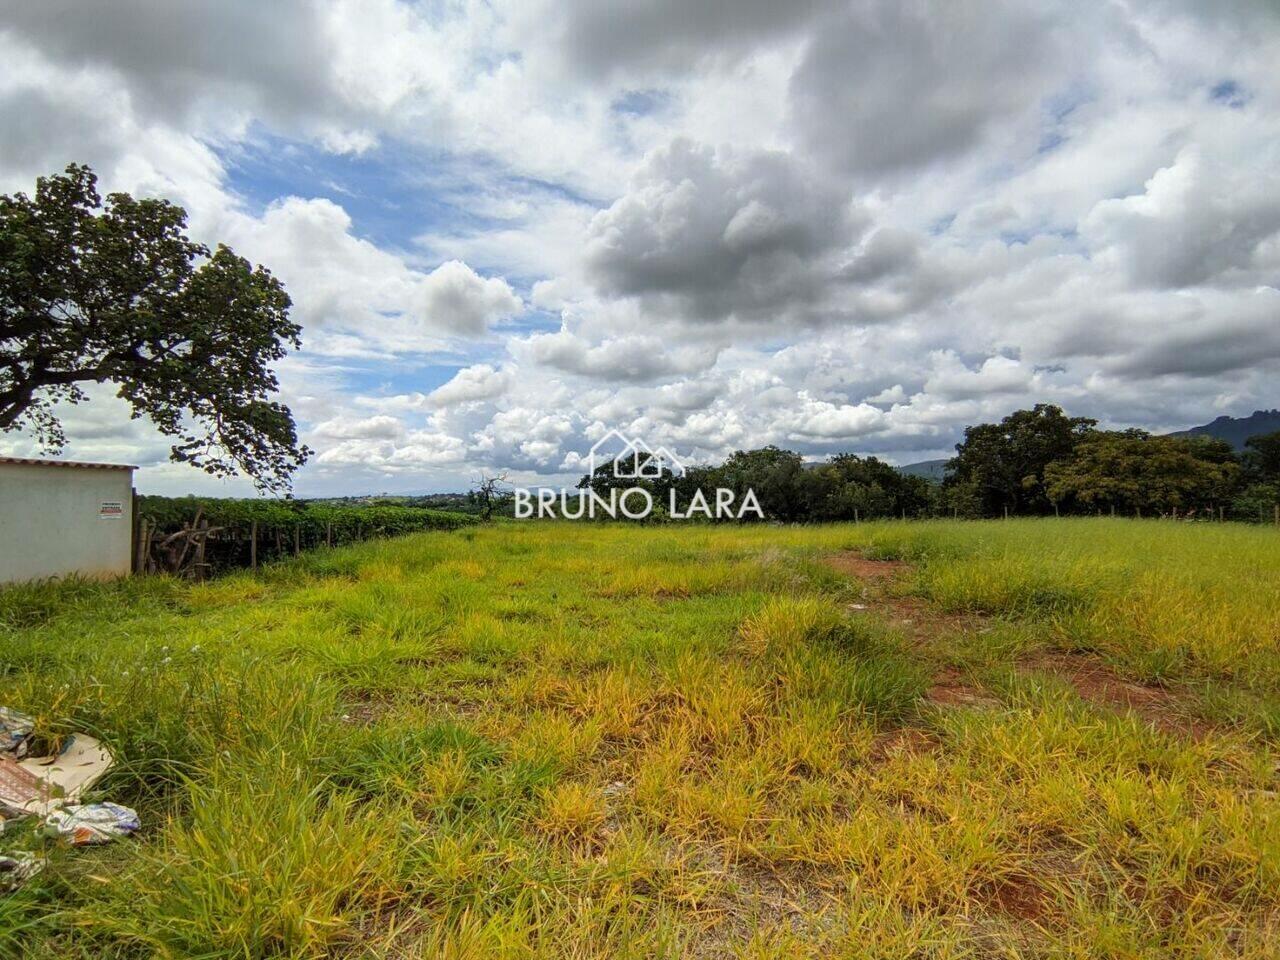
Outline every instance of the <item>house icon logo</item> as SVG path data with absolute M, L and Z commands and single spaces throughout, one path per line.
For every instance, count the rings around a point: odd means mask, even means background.
M 611 462 L 613 475 L 616 479 L 639 480 L 654 480 L 662 478 L 664 470 L 678 476 L 684 476 L 685 468 L 681 461 L 664 446 L 653 449 L 641 438 L 628 438 L 616 429 L 611 429 L 591 447 L 587 458 L 588 476 L 594 476 L 599 468 Z
M 586 457 L 575 457 L 574 466 L 587 466 L 589 473 L 574 490 L 514 487 L 513 517 L 518 520 L 537 518 L 572 520 L 607 518 L 611 520 L 644 520 L 654 513 L 656 495 L 666 486 L 666 504 L 662 505 L 660 517 L 664 522 L 701 518 L 709 520 L 742 520 L 748 517 L 764 521 L 765 514 L 754 491 L 719 487 L 709 488 L 704 481 L 693 483 L 691 490 L 680 490 L 685 484 L 656 484 L 651 487 L 636 481 L 659 480 L 668 476 L 687 477 L 687 470 L 683 463 L 664 446 L 653 448 L 642 439 L 629 437 L 615 429 L 610 429 L 594 443 Z M 598 471 L 602 479 L 609 473 L 622 483 L 594 483 Z

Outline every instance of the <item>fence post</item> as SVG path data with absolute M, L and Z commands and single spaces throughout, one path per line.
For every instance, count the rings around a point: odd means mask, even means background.
M 257 567 L 258 524 L 258 520 L 251 521 L 251 538 L 250 551 L 251 569 L 256 571 Z
M 141 539 L 140 532 L 143 521 L 139 514 L 138 507 L 139 498 L 135 487 L 131 489 L 131 563 L 133 572 L 137 573 L 139 552 Z
M 146 565 L 148 526 L 147 518 L 137 518 L 135 530 L 134 574 L 146 573 Z
M 295 524 L 294 531 L 294 555 L 297 556 L 300 554 L 300 524 Z
M 1009 509 L 1007 505 L 1003 509 L 1003 516 L 1005 520 L 1009 519 Z
M 207 519 L 200 521 L 196 550 L 193 562 L 194 579 L 201 581 L 205 579 L 206 567 L 205 558 L 209 524 Z

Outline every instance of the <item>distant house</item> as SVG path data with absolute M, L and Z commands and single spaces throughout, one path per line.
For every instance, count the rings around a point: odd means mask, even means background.
M 132 566 L 133 500 L 133 466 L 52 460 L 0 457 L 0 583 L 20 582 L 72 574 L 100 578 L 128 575 Z

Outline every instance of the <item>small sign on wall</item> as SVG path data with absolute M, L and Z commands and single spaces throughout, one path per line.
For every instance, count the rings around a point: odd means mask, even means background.
M 100 519 L 121 519 L 124 514 L 124 506 L 122 501 L 101 501 L 98 515 Z

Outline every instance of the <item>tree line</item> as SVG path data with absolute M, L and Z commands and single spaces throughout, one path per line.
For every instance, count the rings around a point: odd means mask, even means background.
M 658 504 L 668 504 L 673 490 L 678 504 L 687 504 L 698 489 L 709 499 L 717 488 L 731 489 L 739 499 L 752 488 L 768 519 L 784 522 L 827 522 L 885 518 L 1104 515 L 1250 520 L 1270 520 L 1280 499 L 1280 433 L 1253 437 L 1241 456 L 1225 441 L 1204 437 L 1165 437 L 1134 429 L 1114 431 L 1098 429 L 1096 419 L 1068 416 L 1055 405 L 1040 404 L 994 422 L 967 427 L 940 484 L 902 471 L 876 457 L 841 453 L 822 463 L 806 463 L 801 454 L 774 446 L 735 452 L 721 464 L 691 467 L 681 475 L 664 468 L 659 476 L 641 480 L 615 478 L 613 462 L 603 464 L 577 484 L 603 493 L 612 487 L 645 486 Z M 646 455 L 636 454 L 626 473 L 642 473 Z

